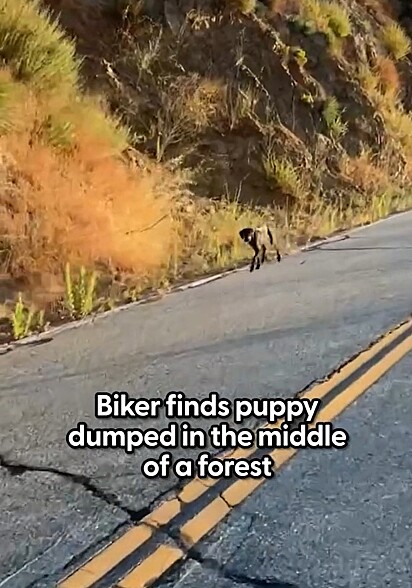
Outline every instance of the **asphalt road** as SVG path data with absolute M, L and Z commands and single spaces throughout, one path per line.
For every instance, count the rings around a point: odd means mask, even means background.
M 410 354 L 333 423 L 347 430 L 351 437 L 350 446 L 343 451 L 304 450 L 279 472 L 276 478 L 268 481 L 242 505 L 237 508 L 208 540 L 201 543 L 193 558 L 160 584 L 159 588 L 239 588 L 361 588 L 410 588 L 412 584 L 412 413 L 411 390 L 412 358 Z
M 0 357 L 0 520 L 0 588 L 52 587 L 64 566 L 123 530 L 149 506 L 178 487 L 178 480 L 146 480 L 140 473 L 141 461 L 160 452 L 140 449 L 133 457 L 118 450 L 71 450 L 65 442 L 66 432 L 84 419 L 90 426 L 103 426 L 93 417 L 95 391 L 127 390 L 132 396 L 163 397 L 169 390 L 182 390 L 189 396 L 202 398 L 214 389 L 226 397 L 286 397 L 322 377 L 412 312 L 412 214 L 408 213 L 351 234 L 350 239 L 284 259 L 281 264 L 268 265 L 251 275 L 245 271 L 196 289 L 170 295 L 159 302 L 122 311 L 84 327 L 63 332 L 44 345 L 19 349 Z M 297 587 L 384 586 L 389 572 L 391 587 L 412 585 L 410 557 L 412 506 L 406 501 L 411 480 L 410 435 L 408 429 L 412 409 L 408 404 L 407 378 L 412 363 L 409 357 L 341 418 L 354 440 L 342 459 L 342 453 L 309 451 L 294 459 L 280 475 L 247 501 L 201 549 L 207 560 L 200 567 L 187 563 L 178 582 L 185 586 L 244 584 L 276 588 L 272 575 Z M 136 422 L 105 421 L 104 426 L 136 426 Z M 236 573 L 230 581 L 226 567 L 227 561 Z M 186 449 L 175 453 L 185 457 L 191 452 Z M 155 422 L 155 426 L 167 426 L 164 420 Z M 362 539 L 361 529 L 370 540 Z

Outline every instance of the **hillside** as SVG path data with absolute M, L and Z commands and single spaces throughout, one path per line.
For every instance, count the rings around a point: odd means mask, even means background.
M 271 220 L 283 252 L 302 242 L 347 227 L 371 221 L 411 206 L 412 194 L 409 187 L 412 174 L 412 68 L 408 3 L 380 0 L 265 0 L 169 0 L 117 1 L 108 10 L 81 0 L 44 1 L 1 0 L 0 51 L 5 64 L 0 73 L 2 170 L 4 186 L 2 224 L 2 299 L 7 317 L 18 291 L 23 292 L 23 304 L 14 315 L 14 337 L 41 326 L 45 319 L 40 313 L 28 325 L 28 307 L 46 312 L 46 320 L 64 320 L 142 296 L 147 290 L 163 290 L 173 282 L 224 267 L 233 267 L 250 254 L 239 242 L 237 231 L 246 224 Z M 76 286 L 71 276 L 82 267 L 95 273 Z M 8 317 L 3 322 L 9 333 L 12 323 Z M 48 18 L 43 9 L 46 4 L 52 12 Z

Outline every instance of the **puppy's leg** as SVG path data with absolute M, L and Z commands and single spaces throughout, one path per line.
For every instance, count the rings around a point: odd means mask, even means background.
M 260 255 L 260 251 L 259 250 L 256 256 L 256 268 L 257 270 L 260 269 L 261 263 Z
M 279 251 L 276 247 L 277 261 L 280 262 L 281 260 L 281 256 Z
M 262 248 L 262 258 L 261 260 L 262 266 L 265 261 L 266 257 L 266 253 L 267 249 L 265 245 L 263 243 Z
M 259 259 L 259 250 L 258 246 L 255 243 L 251 244 L 251 245 L 254 251 L 254 255 L 252 261 L 250 269 L 250 273 L 251 271 L 252 273 L 255 268 L 255 263 L 256 265 L 256 269 L 259 269 L 260 264 Z
M 255 268 L 256 254 L 255 254 L 252 259 L 252 261 L 250 267 L 250 272 L 253 272 Z

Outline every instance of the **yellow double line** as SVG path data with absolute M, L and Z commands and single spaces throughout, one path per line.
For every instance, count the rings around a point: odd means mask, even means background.
M 93 557 L 73 573 L 58 584 L 58 588 L 109 588 L 114 585 L 118 588 L 148 588 L 175 564 L 185 558 L 188 549 L 196 544 L 218 525 L 230 512 L 233 508 L 242 502 L 264 483 L 266 479 L 236 479 L 223 491 L 209 501 L 192 517 L 190 509 L 206 492 L 210 492 L 220 480 L 214 479 L 200 480 L 195 478 L 184 487 L 176 497 L 163 503 L 149 514 L 139 523 Z M 328 378 L 298 397 L 309 399 L 320 399 L 324 405 L 315 421 L 309 425 L 311 429 L 319 422 L 330 422 L 375 383 L 412 349 L 412 318 L 390 331 Z M 178 540 L 172 545 L 155 543 L 153 549 L 139 558 L 139 551 L 144 550 L 150 540 L 156 538 L 157 531 L 164 529 L 179 515 L 184 517 L 186 510 L 189 514 L 188 519 L 178 529 Z M 292 458 L 298 450 L 293 448 L 273 450 L 270 454 L 277 470 Z M 235 450 L 226 454 L 223 458 L 249 458 L 256 450 L 252 448 Z M 274 425 L 267 425 L 268 428 L 277 428 L 283 423 L 279 422 Z M 138 564 L 129 563 L 135 557 Z

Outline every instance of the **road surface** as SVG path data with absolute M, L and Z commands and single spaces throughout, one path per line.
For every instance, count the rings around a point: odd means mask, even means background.
M 412 353 L 335 422 L 351 433 L 351 443 L 342 455 L 332 451 L 302 451 L 283 469 L 275 480 L 270 480 L 242 505 L 238 507 L 186 563 L 159 584 L 160 588 L 237 588 L 241 586 L 248 588 L 384 588 L 409 588 L 412 584 L 412 433 L 412 412 L 411 391 Z
M 171 295 L 158 302 L 122 311 L 83 327 L 61 333 L 42 345 L 17 349 L 0 358 L 0 501 L 0 588 L 52 587 L 65 574 L 148 513 L 153 506 L 174 494 L 183 484 L 174 478 L 147 480 L 140 473 L 141 462 L 161 451 L 140 450 L 132 456 L 115 449 L 73 450 L 66 445 L 66 432 L 84 420 L 93 428 L 103 424 L 94 417 L 94 394 L 99 391 L 127 390 L 131 395 L 161 399 L 170 390 L 183 390 L 188 396 L 202 398 L 213 390 L 226 397 L 288 397 L 326 375 L 412 313 L 412 214 L 408 213 L 353 233 L 349 239 L 284 259 L 281 264 L 267 265 L 253 275 L 243 271 L 202 287 Z M 410 424 L 412 412 L 407 379 L 412 364 L 409 355 L 338 419 L 351 432 L 351 446 L 344 452 L 304 451 L 246 501 L 193 554 L 202 564 L 187 562 L 162 580 L 162 586 L 244 585 L 307 588 L 387 585 L 411 587 L 412 577 L 409 546 L 412 539 Z M 105 421 L 104 426 L 136 426 L 135 421 Z M 175 457 L 196 456 L 197 450 L 175 450 Z M 151 422 L 158 427 L 167 426 L 165 419 Z M 256 426 L 252 420 L 242 426 Z

